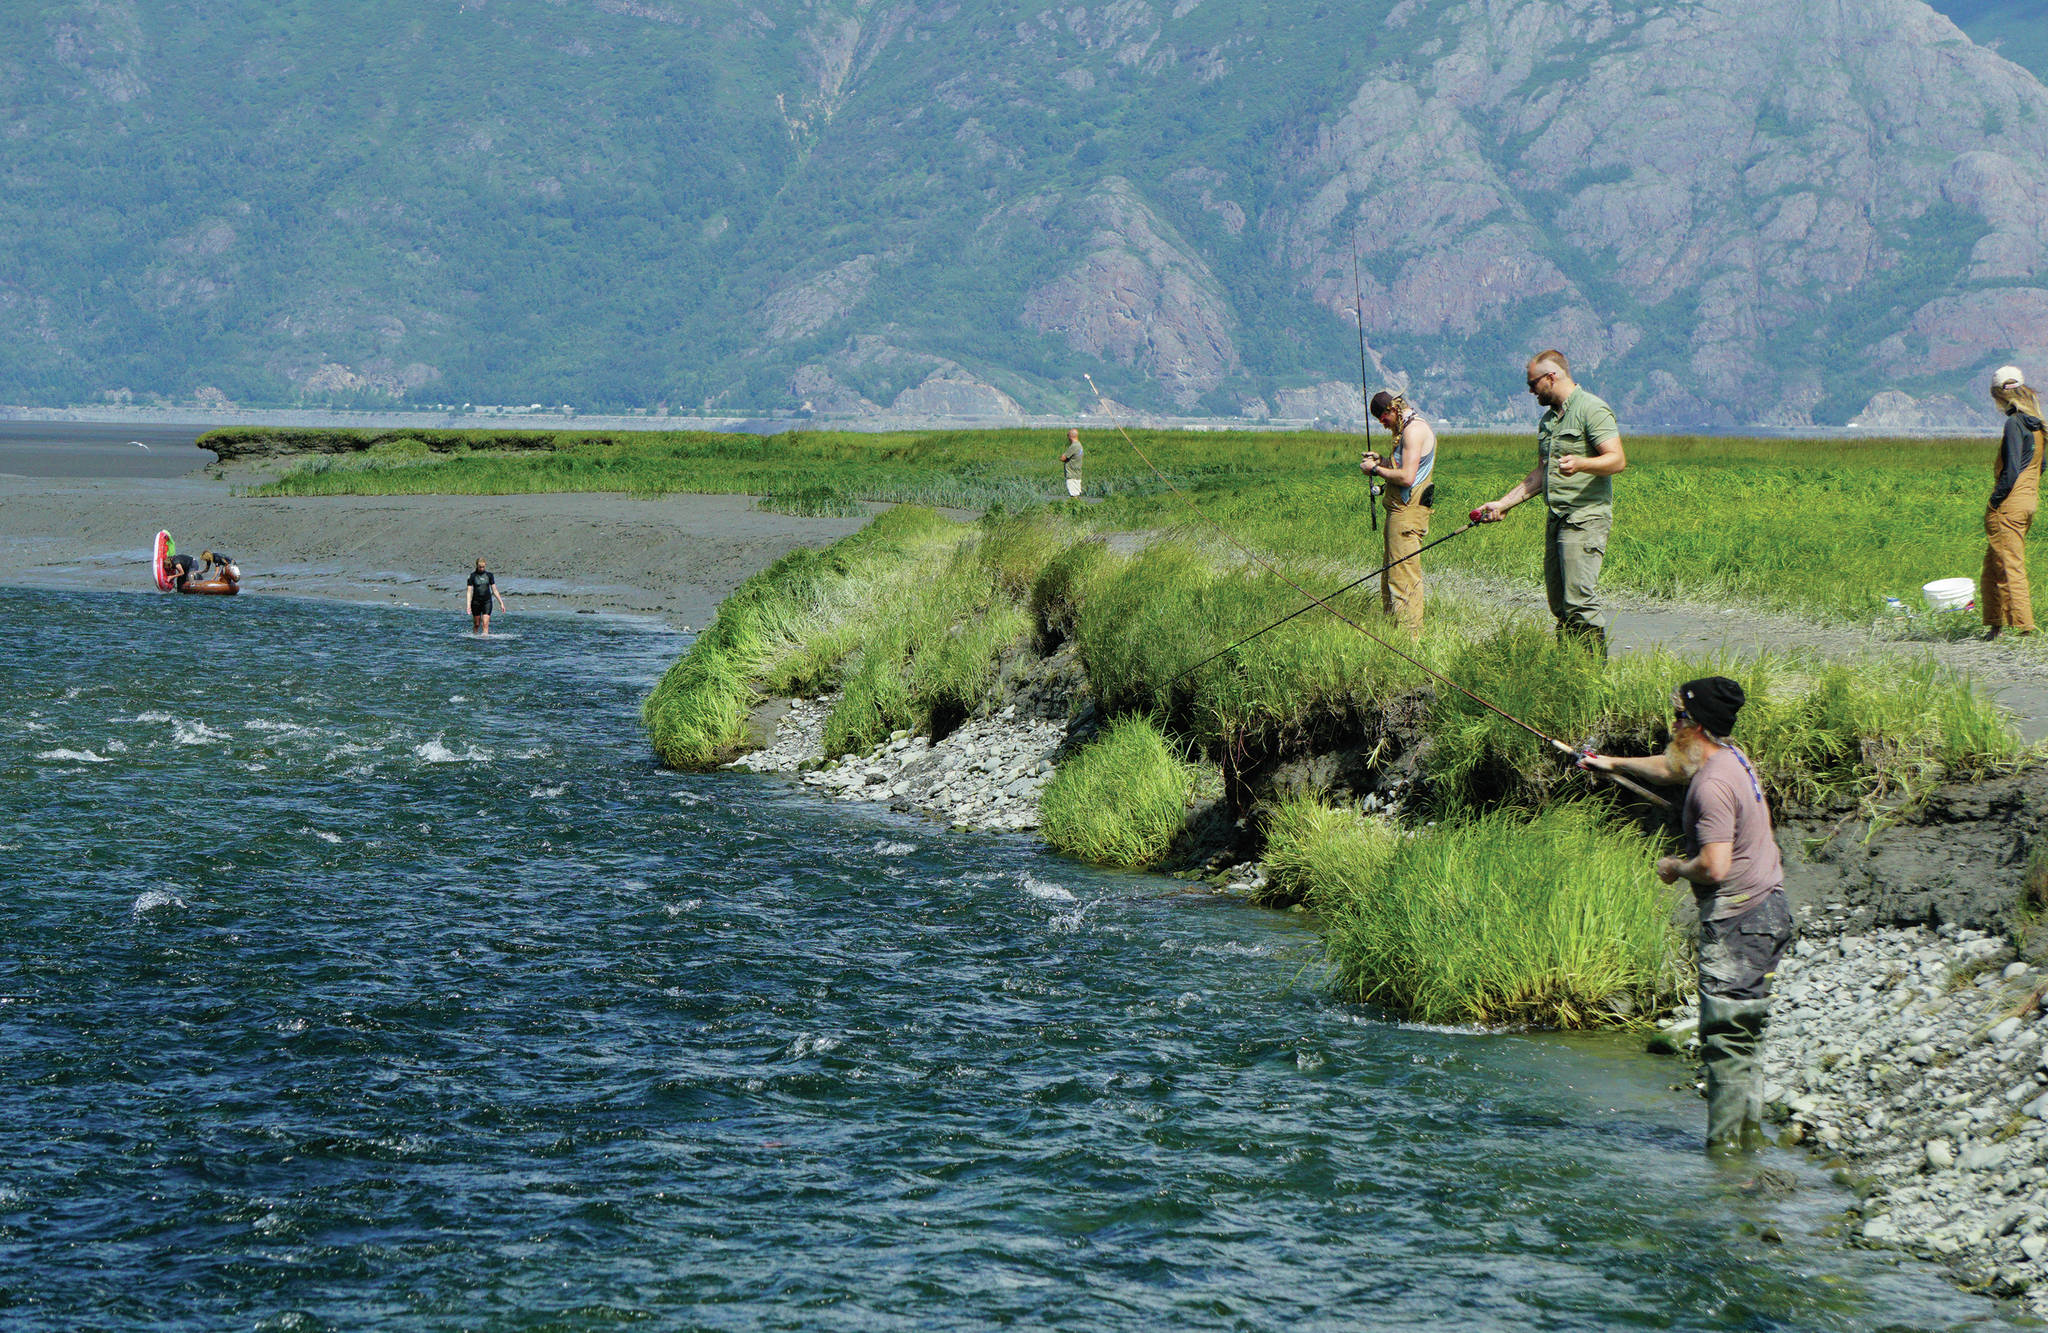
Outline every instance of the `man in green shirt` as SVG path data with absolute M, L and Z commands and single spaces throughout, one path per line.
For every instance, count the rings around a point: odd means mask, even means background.
M 1604 656 L 1608 618 L 1597 598 L 1597 583 L 1612 526 L 1612 477 L 1626 468 L 1626 458 L 1615 417 L 1607 403 L 1574 383 L 1564 353 L 1547 349 L 1528 362 L 1525 379 L 1530 392 L 1547 409 L 1538 426 L 1538 463 L 1527 476 L 1499 499 L 1478 507 L 1478 521 L 1497 522 L 1513 507 L 1540 493 L 1546 503 L 1545 582 L 1550 606 L 1561 634 L 1579 635 Z

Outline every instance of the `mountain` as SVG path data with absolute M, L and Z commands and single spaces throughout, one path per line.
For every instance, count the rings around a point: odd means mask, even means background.
M 1375 378 L 1405 383 L 1432 412 L 1464 421 L 1527 420 L 1523 358 L 1557 344 L 1631 423 L 1673 425 L 1926 424 L 1981 415 L 1983 371 L 2009 359 L 2048 374 L 2048 89 L 2022 66 L 2048 44 L 2029 0 L 1842 0 L 836 0 L 37 0 L 0 0 L 15 39 L 0 56 L 0 399 L 12 401 L 479 402 L 755 411 L 810 404 L 832 414 L 991 415 L 1083 407 L 1087 371 L 1116 399 L 1160 412 L 1301 418 L 1356 413 L 1354 304 L 1363 306 Z
M 1973 41 L 2030 70 L 2037 77 L 2048 77 L 2048 14 L 2036 0 L 1931 0 L 1933 7 L 1957 24 Z

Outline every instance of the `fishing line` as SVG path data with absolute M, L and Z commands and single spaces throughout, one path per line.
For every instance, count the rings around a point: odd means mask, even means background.
M 1270 631 L 1314 609 L 1309 604 L 1304 606 L 1256 630 L 1181 672 L 1168 681 L 1165 688 L 1169 689 L 1186 676 Z M 1472 520 L 1463 526 L 1420 547 L 1416 550 L 1394 560 L 1327 594 L 1326 598 L 1333 599 L 1408 560 L 1417 558 L 1420 554 L 1477 526 L 1477 520 Z
M 1374 643 L 1516 727 L 1541 740 L 1574 760 L 1574 771 L 1593 773 L 1576 766 L 1582 752 L 1510 713 L 1407 652 L 1382 639 L 1302 585 L 1201 510 L 1150 458 L 1108 410 L 1107 401 L 1089 374 L 1083 373 L 1100 406 L 1129 448 L 1182 503 L 1197 520 L 1206 525 L 1255 564 Z M 1620 774 L 1602 771 L 1601 776 L 1667 810 L 1672 808 L 1668 801 Z

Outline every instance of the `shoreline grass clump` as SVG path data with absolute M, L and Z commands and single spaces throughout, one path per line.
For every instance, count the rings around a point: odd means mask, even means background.
M 747 718 L 764 682 L 785 688 L 822 682 L 856 643 L 846 623 L 875 603 L 875 591 L 935 547 L 956 540 L 961 526 L 927 510 L 904 507 L 889 511 L 857 534 L 822 551 L 800 549 L 783 556 L 728 597 L 688 652 L 667 670 L 642 705 L 642 717 L 659 758 L 672 767 L 692 770 L 711 766 L 744 741 Z
M 1400 828 L 1387 818 L 1366 815 L 1353 808 L 1333 806 L 1312 796 L 1296 794 L 1268 811 L 1265 824 L 1266 847 L 1262 860 L 1267 872 L 1267 884 L 1253 899 L 1262 906 L 1292 906 L 1318 893 L 1335 902 L 1367 893 L 1382 881 L 1403 837 Z
M 1117 721 L 1099 738 L 1061 766 L 1041 796 L 1040 815 L 1042 834 L 1056 850 L 1089 862 L 1123 868 L 1140 868 L 1154 864 L 1166 855 L 1182 827 L 1198 776 L 1148 718 L 1128 717 Z
M 1626 1021 L 1676 991 L 1679 942 L 1672 921 L 1673 898 L 1651 872 L 1659 845 L 1645 834 L 1611 823 L 1592 802 L 1556 804 L 1532 819 L 1510 810 L 1438 825 L 1398 842 L 1378 876 L 1323 871 L 1310 885 L 1307 903 L 1325 919 L 1326 946 L 1345 995 L 1428 1022 L 1584 1027 Z M 1343 820 L 1305 836 L 1292 852 L 1298 864 L 1345 863 L 1332 842 L 1347 836 Z

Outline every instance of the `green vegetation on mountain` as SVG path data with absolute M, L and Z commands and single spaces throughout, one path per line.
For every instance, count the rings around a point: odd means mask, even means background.
M 1520 360 L 1554 342 L 1604 373 L 1595 384 L 1634 420 L 1713 424 L 1844 420 L 1880 388 L 1956 395 L 1987 365 L 2031 353 L 2041 305 L 2034 198 L 2048 178 L 2048 89 L 1961 39 L 1918 0 L 1883 0 L 1809 15 L 1775 0 L 1713 6 L 1406 0 L 1073 4 L 1058 0 L 501 0 L 463 5 L 0 0 L 16 40 L 0 57 L 0 402 L 484 403 L 747 413 L 812 405 L 830 415 L 962 416 L 1072 411 L 1088 370 L 1121 402 L 1178 412 L 1308 419 L 1355 413 L 1354 295 L 1386 376 L 1408 377 L 1432 412 L 1470 421 L 1521 417 Z M 1959 21 L 2019 60 L 2035 24 L 2013 0 L 1949 0 Z

